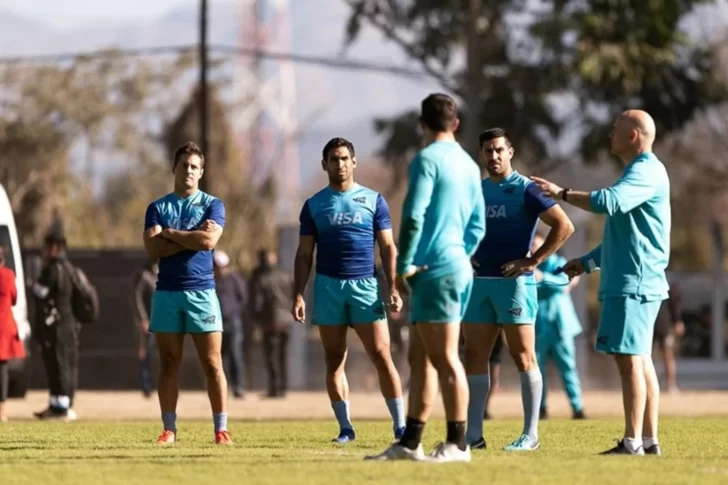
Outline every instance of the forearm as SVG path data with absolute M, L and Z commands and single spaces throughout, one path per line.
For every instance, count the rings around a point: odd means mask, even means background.
M 299 253 L 296 256 L 294 266 L 294 299 L 298 297 L 303 297 L 311 271 L 313 256 L 313 254 Z
M 214 249 L 215 243 L 212 237 L 212 233 L 207 231 L 202 231 L 198 230 L 192 231 L 183 231 L 171 229 L 166 229 L 163 234 L 163 237 L 189 250 L 200 251 L 210 250 Z
M 134 301 L 135 300 L 134 311 L 137 322 L 140 322 L 149 319 L 144 301 L 143 289 L 136 289 Z
M 392 245 L 385 246 L 380 249 L 380 254 L 382 261 L 385 276 L 389 290 L 392 291 L 395 287 L 396 266 L 397 250 L 395 244 L 390 244 Z
M 569 204 L 576 207 L 589 212 L 596 212 L 592 209 L 591 200 L 591 192 L 586 192 L 569 190 L 567 194 L 565 199 L 563 199 L 563 193 L 561 196 L 562 199 Z
M 145 248 L 149 257 L 152 259 L 156 259 L 173 255 L 185 250 L 185 248 L 176 242 L 166 239 L 159 235 L 150 239 Z
M 541 263 L 552 254 L 557 251 L 574 231 L 574 226 L 567 220 L 559 222 L 552 226 L 544 242 L 541 246 L 531 257 L 539 264 Z

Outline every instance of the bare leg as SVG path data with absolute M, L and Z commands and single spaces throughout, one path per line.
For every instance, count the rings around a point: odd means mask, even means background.
M 336 326 L 319 326 L 319 331 L 325 355 L 326 369 L 326 385 L 331 404 L 340 429 L 340 436 L 336 439 L 342 443 L 354 438 L 352 422 L 351 424 L 348 396 L 349 396 L 349 388 L 345 373 L 345 363 L 347 355 L 347 333 L 348 327 L 344 325 Z
M 159 367 L 158 394 L 163 423 L 165 431 L 171 431 L 176 433 L 176 407 L 178 399 L 179 390 L 178 381 L 178 373 L 182 358 L 183 352 L 184 334 L 170 333 L 156 333 L 155 338 L 159 354 Z

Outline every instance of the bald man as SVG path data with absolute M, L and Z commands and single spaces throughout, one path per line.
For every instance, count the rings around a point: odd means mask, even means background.
M 662 301 L 668 297 L 668 285 L 665 273 L 670 253 L 671 210 L 670 205 L 670 183 L 665 167 L 652 152 L 656 129 L 653 119 L 643 110 L 627 110 L 616 119 L 610 135 L 610 150 L 626 164 L 622 176 L 612 187 L 590 192 L 581 192 L 559 186 L 543 179 L 533 178 L 547 194 L 587 211 L 606 215 L 603 243 L 583 257 L 569 261 L 563 271 L 571 278 L 601 269 L 599 294 L 601 312 L 596 345 L 597 350 L 614 356 L 622 382 L 625 428 L 624 436 L 615 447 L 601 454 L 661 455 L 657 438 L 659 386 L 651 355 L 655 323 Z

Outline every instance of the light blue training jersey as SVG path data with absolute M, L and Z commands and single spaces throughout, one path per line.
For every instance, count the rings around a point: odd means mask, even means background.
M 339 279 L 358 279 L 376 276 L 374 249 L 378 232 L 392 228 L 389 209 L 385 199 L 374 190 L 355 184 L 344 192 L 338 192 L 328 187 L 318 192 L 305 202 L 300 215 L 300 235 L 314 237 L 317 246 L 316 261 L 316 273 L 321 275 Z
M 664 166 L 653 153 L 643 153 L 627 164 L 620 179 L 611 187 L 591 192 L 590 201 L 593 212 L 606 215 L 602 244 L 583 257 L 582 261 L 587 271 L 601 270 L 599 296 L 601 300 L 612 297 L 639 296 L 648 301 L 663 300 L 668 297 L 668 285 L 665 273 L 670 257 L 671 210 L 669 177 Z
M 480 170 L 468 153 L 456 141 L 435 141 L 416 154 L 409 168 L 408 192 L 404 202 L 399 241 L 399 255 L 397 261 L 397 273 L 401 274 L 412 265 L 427 266 L 428 270 L 418 275 L 420 279 L 437 278 L 461 270 L 472 271 L 470 259 L 486 233 L 485 206 L 480 185 Z
M 218 199 L 202 191 L 198 190 L 193 194 L 183 198 L 171 193 L 153 202 L 147 207 L 144 226 L 145 230 L 158 225 L 165 229 L 169 228 L 178 230 L 191 231 L 199 229 L 202 223 L 209 219 L 224 227 L 226 217 L 224 204 Z M 159 270 L 156 289 L 162 291 L 197 291 L 215 288 L 215 280 L 213 270 L 213 251 L 209 250 L 196 251 L 192 250 L 185 250 L 170 256 L 160 258 Z

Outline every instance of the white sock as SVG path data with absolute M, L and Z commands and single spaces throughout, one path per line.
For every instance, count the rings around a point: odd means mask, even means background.
M 643 443 L 641 438 L 627 438 L 625 437 L 623 441 L 625 446 L 628 450 L 632 452 L 636 452 L 639 448 L 643 446 Z
M 648 448 L 655 445 L 658 445 L 658 439 L 655 437 L 643 437 L 642 439 L 644 448 Z

